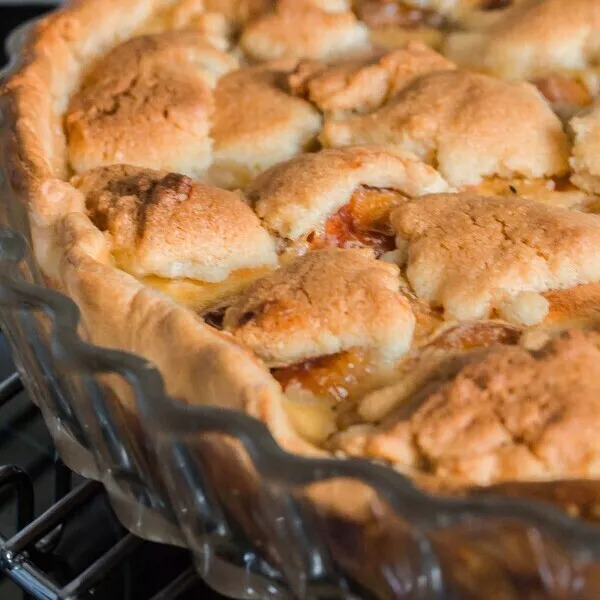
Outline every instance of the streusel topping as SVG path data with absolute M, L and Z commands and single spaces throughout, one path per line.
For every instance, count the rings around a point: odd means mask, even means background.
M 184 175 L 118 165 L 94 170 L 74 178 L 73 183 L 85 196 L 88 213 L 93 222 L 103 231 L 107 232 L 118 266 L 137 276 L 154 275 L 173 278 L 188 277 L 203 281 L 223 281 L 233 270 L 277 264 L 273 240 L 261 226 L 258 219 L 239 194 L 194 182 Z
M 423 470 L 444 478 L 483 485 L 504 480 L 529 479 L 597 478 L 600 474 L 600 380 L 595 375 L 600 355 L 600 334 L 592 332 L 575 331 L 569 332 L 536 351 L 530 351 L 518 346 L 501 346 L 488 351 L 473 353 L 447 382 L 442 381 L 431 391 L 425 390 L 417 410 L 402 411 L 380 427 L 373 426 L 341 436 L 339 442 L 347 449 L 396 464 L 401 469 Z
M 199 32 L 187 31 L 179 33 L 170 32 L 135 38 L 117 47 L 99 62 L 88 75 L 81 90 L 72 99 L 65 118 L 71 164 L 76 172 L 84 172 L 92 168 L 118 163 L 129 163 L 144 167 L 173 170 L 194 176 L 201 174 L 211 160 L 211 143 L 209 133 L 214 102 L 211 88 L 218 77 L 238 67 L 237 60 L 209 44 Z
M 250 348 L 271 366 L 279 366 L 297 363 L 310 358 L 337 353 L 353 348 L 363 348 L 384 359 L 397 358 L 406 352 L 410 346 L 415 320 L 408 302 L 400 291 L 399 272 L 397 266 L 374 260 L 366 251 L 355 250 L 327 249 L 313 252 L 301 257 L 251 285 L 245 293 L 227 309 L 223 324 L 225 329 Z
M 451 185 L 478 184 L 483 177 L 497 175 L 504 177 L 518 176 L 531 178 L 564 174 L 568 167 L 568 142 L 560 122 L 535 89 L 524 83 L 510 84 L 482 75 L 465 71 L 445 71 L 422 76 L 381 108 L 371 113 L 344 120 L 328 120 L 320 137 L 326 146 L 339 146 L 364 143 L 391 144 L 414 153 L 422 159 L 435 166 Z
M 447 318 L 463 320 L 485 318 L 494 310 L 499 311 L 509 320 L 530 325 L 543 319 L 548 309 L 546 302 L 535 293 L 555 289 L 567 288 L 600 280 L 600 217 L 515 198 L 484 197 L 468 194 L 442 194 L 409 201 L 392 212 L 391 221 L 397 232 L 397 245 L 405 249 L 407 278 L 417 295 L 443 307 Z
M 321 230 L 326 219 L 350 201 L 353 192 L 361 185 L 379 188 L 391 188 L 409 197 L 445 191 L 449 187 L 437 171 L 410 154 L 379 146 L 357 146 L 338 149 L 328 149 L 315 153 L 302 155 L 273 167 L 256 178 L 248 189 L 248 195 L 255 204 L 255 210 L 269 229 L 280 237 L 297 240 L 311 232 Z

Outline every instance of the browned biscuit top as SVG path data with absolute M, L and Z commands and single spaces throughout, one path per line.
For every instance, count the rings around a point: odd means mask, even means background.
M 356 250 L 328 249 L 310 253 L 295 260 L 266 277 L 252 284 L 242 296 L 230 306 L 225 315 L 224 327 L 272 366 L 288 365 L 315 357 L 337 353 L 355 347 L 368 349 L 384 359 L 397 357 L 405 353 L 410 345 L 415 320 L 408 302 L 400 292 L 400 281 L 397 266 L 374 260 L 366 251 Z
M 276 256 L 273 242 L 243 198 L 236 193 L 193 182 L 187 176 L 122 165 L 95 169 L 73 179 L 74 185 L 85 194 L 88 214 L 97 227 L 109 233 L 113 253 L 120 267 L 138 276 L 153 275 L 175 278 L 185 277 L 206 281 L 223 281 L 232 270 L 276 264 Z
M 302 61 L 289 78 L 290 85 L 298 94 L 306 96 L 324 112 L 339 116 L 348 113 L 367 113 L 379 107 L 403 89 L 407 87 L 419 77 L 429 73 L 456 69 L 456 65 L 420 42 L 411 42 L 406 47 L 385 54 L 329 66 L 315 61 Z
M 171 32 L 135 38 L 118 46 L 95 65 L 84 80 L 82 89 L 72 98 L 65 119 L 68 137 L 70 162 L 76 172 L 83 172 L 95 167 L 119 163 L 135 164 L 142 167 L 166 169 L 197 176 L 205 170 L 211 160 L 211 143 L 209 132 L 214 103 L 211 88 L 220 76 L 237 67 L 237 60 L 209 44 L 201 33 L 190 30 L 182 32 Z
M 600 357 L 600 337 L 598 333 L 573 330 L 552 341 L 538 351 L 529 351 L 517 346 L 503 347 L 473 354 L 455 376 L 424 397 L 418 408 L 409 416 L 392 419 L 380 429 L 373 429 L 361 437 L 365 452 L 371 456 L 398 463 L 398 467 L 421 469 L 442 477 L 470 483 L 485 484 L 514 479 L 531 479 L 590 478 L 600 476 L 600 381 L 596 375 L 596 366 Z
M 364 51 L 368 46 L 368 29 L 358 21 L 352 12 L 329 12 L 312 0 L 279 0 L 273 13 L 264 16 L 249 24 L 245 29 L 241 39 L 241 47 L 253 58 L 259 60 L 272 60 L 282 58 L 308 58 L 325 60 L 343 57 L 349 53 Z M 328 4 L 321 1 L 320 4 Z
M 323 143 L 328 146 L 368 143 L 389 144 L 413 152 L 428 163 L 435 165 L 448 182 L 454 185 L 477 184 L 485 177 L 496 175 L 503 177 L 516 176 L 530 178 L 558 175 L 567 173 L 569 145 L 560 121 L 533 86 L 523 83 L 510 84 L 479 74 L 460 70 L 435 72 L 421 77 L 374 112 L 341 120 L 328 120 L 321 135 Z

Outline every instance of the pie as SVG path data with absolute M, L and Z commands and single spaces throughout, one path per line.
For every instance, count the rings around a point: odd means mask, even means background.
M 2 88 L 2 153 L 11 186 L 26 207 L 35 255 L 47 282 L 76 300 L 92 342 L 141 354 L 160 368 L 170 395 L 181 402 L 222 406 L 244 411 L 264 421 L 284 448 L 307 456 L 369 457 L 422 481 L 458 489 L 521 482 L 600 478 L 600 382 L 593 374 L 600 357 L 600 53 L 600 4 L 595 0 L 572 0 L 566 12 L 562 0 L 237 0 L 130 0 L 79 0 L 39 22 L 28 39 L 21 66 Z

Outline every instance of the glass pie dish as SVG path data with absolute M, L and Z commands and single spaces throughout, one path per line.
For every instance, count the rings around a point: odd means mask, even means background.
M 597 598 L 600 593 L 600 528 L 592 523 L 600 520 L 600 495 L 594 482 L 513 484 L 453 497 L 422 492 L 407 478 L 385 466 L 361 459 L 316 459 L 291 455 L 278 446 L 264 425 L 244 414 L 220 408 L 185 405 L 166 395 L 159 371 L 141 357 L 89 345 L 73 301 L 46 286 L 27 248 L 29 231 L 21 202 L 9 189 L 7 173 L 2 173 L 2 229 L 0 233 L 0 277 L 1 327 L 10 337 L 27 389 L 41 408 L 62 457 L 72 469 L 105 483 L 118 517 L 129 530 L 148 539 L 188 546 L 194 555 L 199 572 L 217 590 L 232 597 L 371 598 Z M 122 405 L 134 406 L 140 420 L 133 422 L 122 413 Z M 587 522 L 566 514 L 574 502 Z M 17 32 L 9 47 L 16 54 L 22 32 Z

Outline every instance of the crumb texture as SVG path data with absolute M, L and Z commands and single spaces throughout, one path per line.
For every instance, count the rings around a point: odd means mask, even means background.
M 211 142 L 209 134 L 214 104 L 212 87 L 220 76 L 238 67 L 237 60 L 209 44 L 200 32 L 184 31 L 137 37 L 118 46 L 96 64 L 86 78 L 80 91 L 72 98 L 65 117 L 71 165 L 76 172 L 84 172 L 95 167 L 121 163 L 133 164 L 143 167 L 177 171 L 194 177 L 203 173 L 211 159 Z
M 419 407 L 411 414 L 354 439 L 372 457 L 398 463 L 398 467 L 423 469 L 439 477 L 483 485 L 514 479 L 540 480 L 599 477 L 600 470 L 600 381 L 595 375 L 600 353 L 600 335 L 595 332 L 569 331 L 537 351 L 528 351 L 519 346 L 495 348 L 475 355 L 452 379 L 424 398 Z
M 422 77 L 381 108 L 371 113 L 342 120 L 328 120 L 320 137 L 326 146 L 338 146 L 366 143 L 390 144 L 412 152 L 438 169 L 452 185 L 478 184 L 483 177 L 497 175 L 504 177 L 519 176 L 532 178 L 564 174 L 568 168 L 568 143 L 559 119 L 536 91 L 527 84 L 502 82 L 483 75 L 464 71 L 438 72 Z
M 326 219 L 348 203 L 355 190 L 361 185 L 379 188 L 389 188 L 409 197 L 445 191 L 448 186 L 439 173 L 409 153 L 404 153 L 378 146 L 358 146 L 339 149 L 329 149 L 310 154 L 304 154 L 287 162 L 279 163 L 256 178 L 248 189 L 248 195 L 255 205 L 256 212 L 269 229 L 281 237 L 295 240 L 313 231 L 321 229 Z
M 515 198 L 483 197 L 470 194 L 441 194 L 405 203 L 392 213 L 391 219 L 397 233 L 399 246 L 407 246 L 406 276 L 418 296 L 443 307 L 447 318 L 466 320 L 487 317 L 493 309 L 514 301 L 522 301 L 521 310 L 527 312 L 531 302 L 538 304 L 537 297 L 523 296 L 521 292 L 538 292 L 571 287 L 600 280 L 600 217 Z
M 405 353 L 410 346 L 415 320 L 409 304 L 400 291 L 399 269 L 393 265 L 374 260 L 369 254 L 359 250 L 328 249 L 312 252 L 299 258 L 250 286 L 246 293 L 231 305 L 225 314 L 224 328 L 255 352 L 271 366 L 282 366 L 296 363 L 315 357 L 337 353 L 352 348 L 362 348 L 373 351 L 382 358 L 395 358 Z
M 258 219 L 239 194 L 193 182 L 187 176 L 121 165 L 96 169 L 74 178 L 73 183 L 85 196 L 88 214 L 97 227 L 107 233 L 117 262 L 121 268 L 137 276 L 154 275 L 175 278 L 188 277 L 206 281 L 223 281 L 232 270 L 276 264 L 274 244 L 267 232 L 262 228 Z

